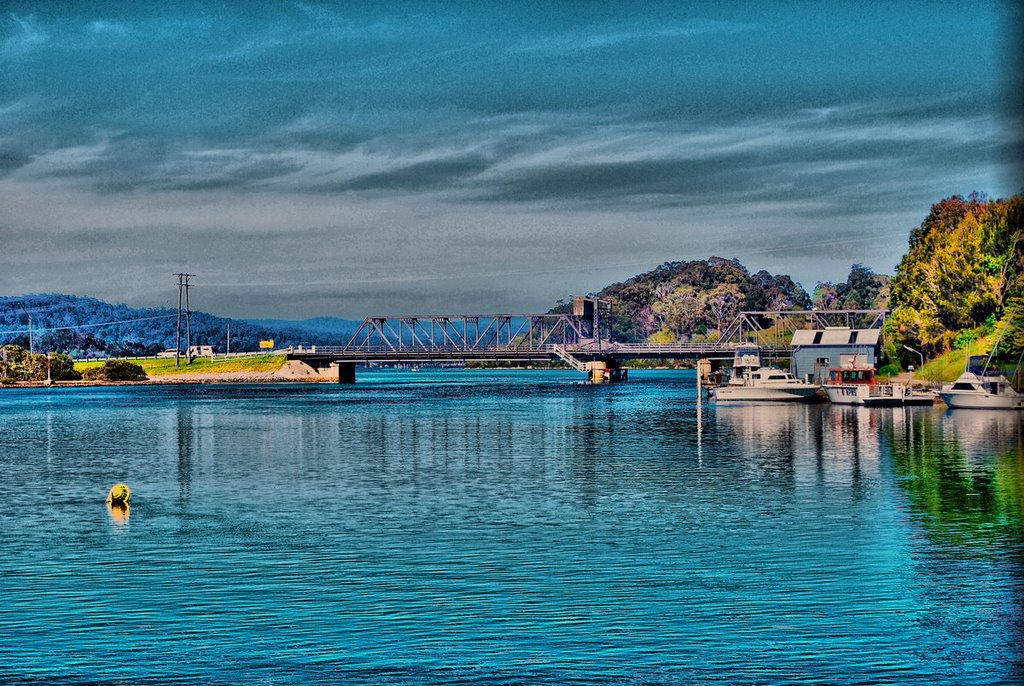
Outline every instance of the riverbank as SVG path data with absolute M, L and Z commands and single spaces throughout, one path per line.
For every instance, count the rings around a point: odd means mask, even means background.
M 191 366 L 174 367 L 173 361 L 157 360 L 143 360 L 150 365 L 142 365 L 148 376 L 146 380 L 132 381 L 79 380 L 75 381 L 23 381 L 0 385 L 0 388 L 35 387 L 74 387 L 228 383 L 283 383 L 337 382 L 337 374 L 321 373 L 301 361 L 287 360 L 282 356 L 267 356 L 268 359 L 245 360 L 246 365 L 233 365 L 205 360 L 202 364 L 195 360 Z M 102 366 L 103 361 L 75 364 L 79 370 Z

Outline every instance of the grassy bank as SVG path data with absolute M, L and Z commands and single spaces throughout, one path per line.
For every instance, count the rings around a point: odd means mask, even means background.
M 965 370 L 968 353 L 972 356 L 987 355 L 990 351 L 990 342 L 994 342 L 993 336 L 980 338 L 972 344 L 969 351 L 966 349 L 954 350 L 927 362 L 924 366 L 923 371 L 915 371 L 914 377 L 917 381 L 923 379 L 930 381 L 952 382 Z M 1010 376 L 1013 372 L 1013 364 L 1001 366 Z
M 130 361 L 141 366 L 150 377 L 207 373 L 273 372 L 279 370 L 286 360 L 284 355 L 262 355 L 256 356 L 219 359 L 212 361 L 208 358 L 196 358 L 190 366 L 183 357 L 181 367 L 175 366 L 175 359 L 152 359 L 132 360 Z M 90 368 L 103 366 L 104 360 L 75 362 L 76 370 L 84 371 Z

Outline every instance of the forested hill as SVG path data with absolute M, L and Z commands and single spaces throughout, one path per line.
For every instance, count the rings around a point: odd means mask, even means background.
M 613 321 L 613 335 L 620 340 L 643 341 L 662 343 L 716 336 L 715 332 L 730 322 L 740 310 L 809 309 L 812 302 L 806 291 L 788 276 L 777 276 L 763 270 L 752 275 L 738 260 L 712 257 L 706 260 L 683 262 L 666 262 L 655 269 L 607 287 L 595 295 L 612 303 Z M 561 304 L 555 311 L 564 311 L 569 305 Z
M 0 344 L 13 344 L 29 348 L 28 324 L 30 316 L 34 333 L 33 344 L 37 352 L 65 352 L 85 356 L 128 356 L 154 354 L 175 345 L 177 310 L 172 308 L 133 308 L 123 304 L 112 304 L 93 298 L 62 294 L 0 296 Z M 257 351 L 260 340 L 273 339 L 276 346 L 301 345 L 337 345 L 355 330 L 359 323 L 334 319 L 318 319 L 308 327 L 302 322 L 275 321 L 263 324 L 231 319 L 231 351 Z M 201 312 L 193 312 L 191 316 L 192 342 L 196 345 L 213 345 L 218 352 L 225 352 L 228 319 Z
M 764 270 L 752 273 L 736 259 L 711 257 L 706 260 L 666 262 L 655 269 L 606 287 L 594 295 L 612 304 L 613 334 L 618 340 L 660 343 L 695 340 L 714 340 L 721 328 L 728 325 L 740 311 L 831 309 L 873 309 L 887 307 L 889 276 L 876 274 L 859 263 L 853 265 L 846 281 L 817 283 L 812 298 L 802 286 L 787 275 L 774 275 Z M 569 305 L 562 301 L 553 311 L 568 311 Z
M 936 203 L 919 227 L 911 232 L 908 249 L 889 285 L 893 313 L 887 325 L 887 333 L 897 349 L 906 344 L 920 350 L 930 357 L 950 349 L 963 347 L 979 337 L 994 334 L 992 341 L 1002 337 L 998 353 L 1005 359 L 1016 360 L 1024 349 L 1024 196 L 1016 195 L 1006 200 L 992 200 L 976 193 L 966 198 L 955 195 Z

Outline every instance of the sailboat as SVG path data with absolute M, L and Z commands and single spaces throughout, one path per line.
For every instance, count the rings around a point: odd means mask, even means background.
M 949 408 L 961 409 L 997 409 L 1024 410 L 1024 394 L 1017 392 L 1001 372 L 989 372 L 989 367 L 1006 327 L 1005 325 L 992 350 L 980 375 L 969 370 L 969 365 L 954 383 L 944 385 L 939 395 Z M 1019 375 L 1020 365 L 1019 359 L 1017 369 Z M 969 353 L 966 360 L 970 360 Z

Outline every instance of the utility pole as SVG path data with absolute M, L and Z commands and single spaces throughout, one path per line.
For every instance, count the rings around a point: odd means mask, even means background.
M 184 273 L 177 273 L 178 280 L 176 285 L 178 286 L 178 301 L 177 316 L 176 339 L 176 353 L 175 357 L 176 361 L 176 367 L 180 366 L 180 352 L 181 330 L 181 318 L 182 296 L 183 281 Z
M 32 318 L 30 314 L 28 315 L 29 327 L 30 350 L 29 363 L 29 368 L 34 378 L 35 369 L 34 348 Z
M 191 341 L 190 314 L 191 315 L 189 296 L 189 291 L 193 284 L 190 283 L 190 278 L 196 275 L 189 274 L 185 274 L 185 290 L 186 312 L 186 335 L 188 355 L 188 362 L 191 364 L 193 357 L 191 353 L 192 348 Z
M 184 288 L 186 311 L 186 325 L 187 345 L 191 348 L 190 321 L 189 290 L 193 284 L 190 283 L 190 278 L 195 276 L 194 274 L 182 273 L 175 273 L 177 280 L 176 286 L 178 287 L 178 302 L 176 336 L 176 366 L 180 366 L 181 340 L 182 293 Z
M 227 331 L 226 350 L 226 354 L 230 356 L 230 327 L 231 321 L 229 318 L 227 321 Z

